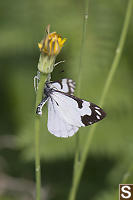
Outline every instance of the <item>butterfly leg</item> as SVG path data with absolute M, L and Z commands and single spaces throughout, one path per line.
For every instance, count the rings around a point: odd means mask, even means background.
M 36 114 L 41 115 L 42 115 L 42 109 L 45 103 L 48 101 L 49 97 L 47 96 L 45 96 L 39 105 L 38 105 L 36 110 Z

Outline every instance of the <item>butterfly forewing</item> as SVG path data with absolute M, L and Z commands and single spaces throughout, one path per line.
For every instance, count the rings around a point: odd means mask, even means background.
M 57 106 L 60 114 L 63 119 L 68 123 L 72 125 L 77 127 L 86 126 L 90 125 L 101 120 L 105 117 L 105 113 L 101 108 L 94 104 L 78 98 L 74 96 L 70 95 L 57 91 L 55 91 L 52 95 L 51 93 L 51 98 L 56 102 L 55 106 Z
M 78 111 L 80 115 L 82 123 L 85 124 L 82 126 L 87 126 L 99 121 L 103 119 L 106 115 L 106 114 L 100 107 L 95 104 L 92 103 L 79 98 L 72 95 L 65 94 L 67 95 L 67 96 L 71 98 L 75 101 L 77 102 L 78 107 Z
M 86 126 L 90 125 L 99 121 L 103 119 L 106 115 L 106 113 L 98 106 L 92 103 L 91 102 L 89 107 L 91 110 L 91 115 L 84 114 L 86 115 L 81 116 L 82 123 Z

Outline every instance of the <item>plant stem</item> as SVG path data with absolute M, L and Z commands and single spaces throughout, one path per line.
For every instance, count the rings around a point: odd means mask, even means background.
M 85 0 L 85 6 L 84 4 L 85 9 L 84 14 L 83 22 L 82 37 L 81 42 L 80 55 L 79 62 L 78 75 L 78 79 L 77 90 L 77 94 L 80 95 L 81 82 L 82 76 L 81 69 L 83 69 L 83 59 L 85 51 L 85 44 L 86 36 L 87 28 L 88 16 L 89 0 Z
M 103 92 L 101 96 L 100 105 L 103 105 L 105 98 L 107 95 L 110 86 L 117 68 L 120 60 L 124 45 L 127 33 L 130 20 L 131 17 L 132 7 L 133 0 L 129 0 L 128 2 L 127 11 L 126 9 L 126 14 L 122 30 L 119 42 L 114 59 L 109 73 L 107 77 L 107 79 L 105 83 L 105 88 L 104 86 Z M 76 170 L 74 174 L 75 178 L 74 179 L 75 181 L 71 190 L 70 197 L 69 195 L 69 200 L 75 200 L 78 188 L 83 170 L 84 168 L 88 153 L 90 149 L 92 139 L 97 125 L 97 123 L 90 128 L 90 131 L 86 140 L 82 153 L 82 155 L 79 167 L 78 166 L 78 170 Z
M 37 115 L 35 117 L 35 164 L 36 180 L 36 200 L 40 200 L 41 198 L 41 175 L 40 158 L 40 132 L 39 134 L 40 130 L 40 125 L 41 117 Z M 42 99 L 42 96 L 44 87 L 44 83 L 45 83 L 47 79 L 47 75 L 43 74 L 43 75 L 41 74 L 39 83 L 37 92 L 36 97 L 36 108 Z
M 82 36 L 81 43 L 80 53 L 79 64 L 78 70 L 77 91 L 77 96 L 80 96 L 80 92 L 82 75 L 81 68 L 83 69 L 83 60 L 85 49 L 85 44 L 87 28 L 88 14 L 88 10 L 89 0 L 85 0 L 84 4 L 85 2 L 84 9 L 85 7 L 83 22 Z M 77 170 L 80 163 L 80 140 L 79 136 L 80 137 L 79 133 L 77 134 L 76 135 L 76 141 L 75 152 L 74 165 L 73 174 L 72 187 L 74 187 L 75 183 L 75 176 L 76 170 Z

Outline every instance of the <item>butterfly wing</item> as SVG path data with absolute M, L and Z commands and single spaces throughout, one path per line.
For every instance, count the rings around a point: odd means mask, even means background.
M 92 124 L 101 120 L 105 117 L 106 114 L 105 113 L 100 107 L 94 104 L 78 98 L 74 96 L 65 94 L 57 91 L 55 91 L 52 95 L 51 93 L 52 98 L 58 105 L 60 112 L 67 122 L 78 127 L 85 126 Z M 86 121 L 87 119 L 88 123 L 84 121 Z
M 62 118 L 62 113 L 61 115 L 59 107 L 56 102 L 55 100 L 54 102 L 54 100 L 50 98 L 48 101 L 48 124 L 47 124 L 49 132 L 50 132 L 56 136 L 59 137 L 69 137 L 73 135 L 78 131 L 78 127 L 76 127 L 70 124 L 66 121 L 64 120 L 66 119 Z
M 54 82 L 51 83 L 52 87 L 57 90 L 68 94 L 73 94 L 74 92 L 75 86 L 75 82 L 73 80 L 69 79 L 61 79 L 61 80 Z
M 103 119 L 106 115 L 106 113 L 98 106 L 92 103 L 83 100 L 71 95 L 57 91 L 55 91 L 50 95 L 50 99 L 48 102 L 48 129 L 50 132 L 58 137 L 66 137 L 71 136 L 78 131 L 78 128 L 83 126 L 87 126 L 97 122 Z

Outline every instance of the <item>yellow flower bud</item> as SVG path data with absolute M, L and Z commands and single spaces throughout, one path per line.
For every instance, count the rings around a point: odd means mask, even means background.
M 43 40 L 39 43 L 38 42 L 38 46 L 41 52 L 43 52 L 49 56 L 57 56 L 60 52 L 66 40 L 66 38 L 62 39 L 61 35 L 60 35 L 55 32 L 51 32 L 53 33 L 48 33 L 45 39 Z
M 38 42 L 38 46 L 41 52 L 41 53 L 38 65 L 38 70 L 43 73 L 45 73 L 47 74 L 52 72 L 53 70 L 56 57 L 60 52 L 66 40 L 66 38 L 62 39 L 61 35 L 60 35 L 55 32 L 49 33 L 50 26 L 49 24 L 46 30 L 47 35 L 46 36 L 39 44 Z

